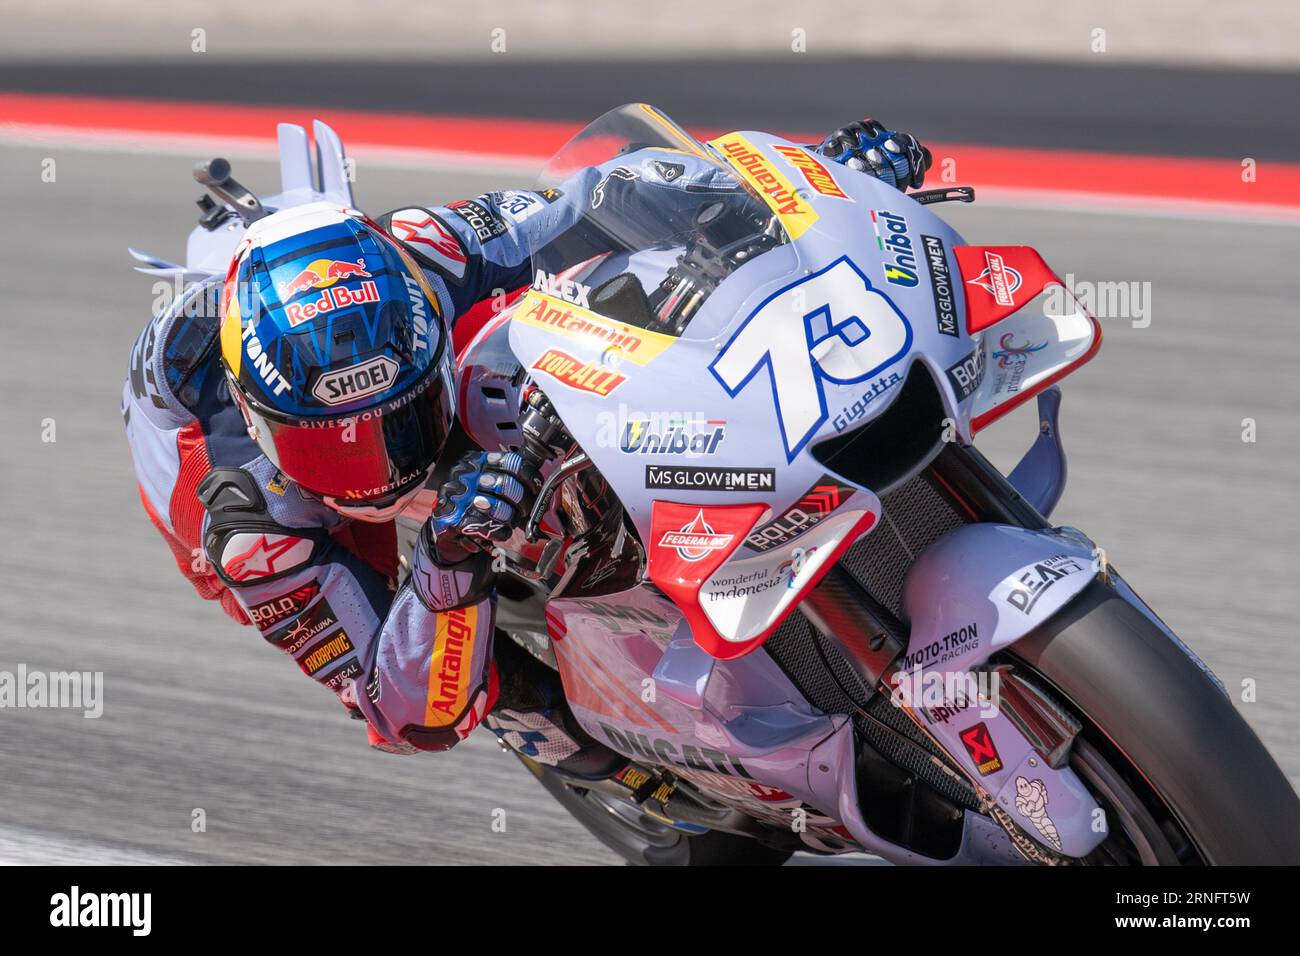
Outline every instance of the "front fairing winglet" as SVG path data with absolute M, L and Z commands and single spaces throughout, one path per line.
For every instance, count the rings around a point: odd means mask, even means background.
M 1044 517 L 1049 516 L 1063 494 L 1067 477 L 1067 461 L 1060 435 L 1058 418 L 1062 397 L 1060 387 L 1054 385 L 1037 395 L 1037 405 L 1040 434 L 1007 478 L 1024 498 Z

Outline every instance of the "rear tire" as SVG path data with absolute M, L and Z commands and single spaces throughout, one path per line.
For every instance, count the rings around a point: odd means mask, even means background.
M 694 835 L 673 828 L 651 817 L 629 801 L 621 801 L 594 791 L 581 791 L 570 785 L 564 777 L 552 769 L 521 756 L 520 758 L 548 792 L 576 819 L 603 844 L 632 865 L 647 866 L 780 866 L 790 858 L 791 852 L 768 847 L 754 839 L 718 831 Z
M 1300 800 L 1271 755 L 1205 670 L 1138 609 L 1098 579 L 1050 621 L 1012 647 L 1009 654 L 1024 661 L 1095 727 L 1094 743 L 1132 766 L 1131 781 L 1144 798 L 1149 818 L 1133 807 L 1129 819 L 1145 829 L 1153 819 L 1181 829 L 1202 861 L 1213 864 L 1295 865 L 1300 862 Z

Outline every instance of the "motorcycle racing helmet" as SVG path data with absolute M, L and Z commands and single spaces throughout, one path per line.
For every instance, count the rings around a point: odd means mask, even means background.
M 320 201 L 277 212 L 252 224 L 236 249 L 222 292 L 221 354 L 232 396 L 242 411 L 249 435 L 281 473 L 343 514 L 363 520 L 384 521 L 397 514 L 422 489 L 451 429 L 455 410 L 454 375 L 447 328 L 439 300 L 426 275 L 400 244 L 360 211 Z

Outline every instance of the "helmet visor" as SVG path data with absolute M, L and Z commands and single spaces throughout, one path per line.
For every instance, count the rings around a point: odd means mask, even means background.
M 445 380 L 435 370 L 409 394 L 383 406 L 331 419 L 275 420 L 261 413 L 254 402 L 244 402 L 250 424 L 258 430 L 258 445 L 280 471 L 313 495 L 380 507 L 401 496 L 425 478 L 446 440 L 454 411 Z

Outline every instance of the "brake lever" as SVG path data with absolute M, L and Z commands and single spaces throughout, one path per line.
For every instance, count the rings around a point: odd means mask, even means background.
M 975 192 L 973 187 L 964 186 L 933 189 L 907 194 L 913 199 L 922 204 L 931 204 L 940 202 L 955 201 L 969 203 L 975 201 Z
M 570 477 L 592 466 L 593 462 L 585 452 L 580 452 L 559 466 L 545 481 L 539 491 L 524 529 L 525 538 L 530 542 L 536 541 L 538 528 L 541 520 L 549 509 L 550 503 L 561 484 Z

